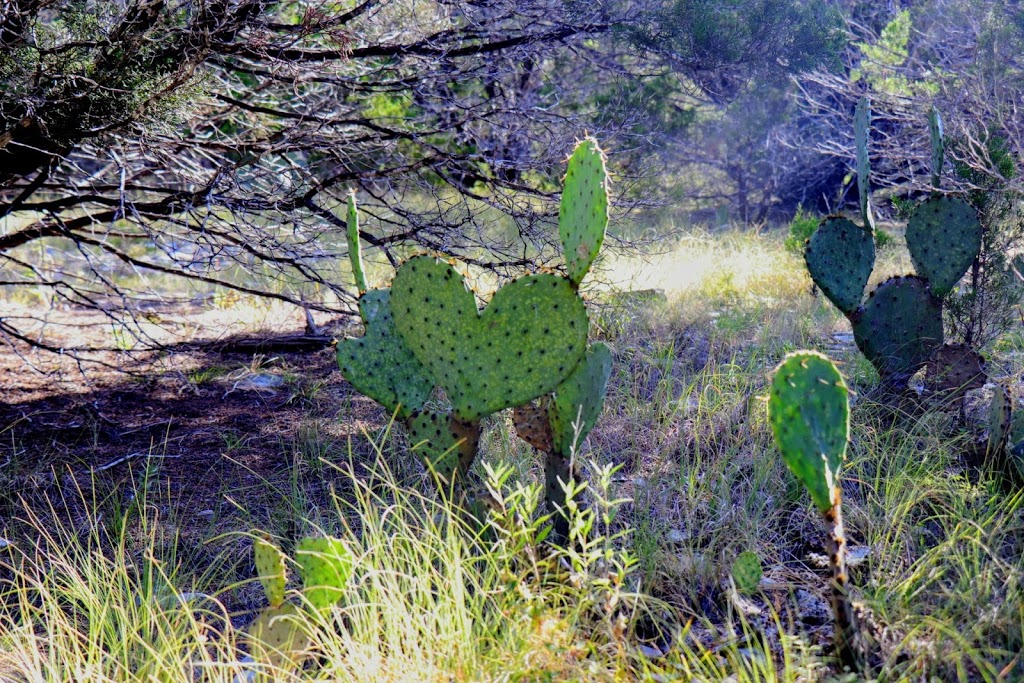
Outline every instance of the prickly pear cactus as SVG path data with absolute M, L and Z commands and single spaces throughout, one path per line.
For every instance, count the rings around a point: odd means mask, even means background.
M 589 269 L 601 248 L 609 218 L 608 210 L 607 174 L 603 153 L 594 139 L 588 137 L 578 144 L 569 161 L 563 188 L 559 217 L 559 233 L 563 246 L 569 280 L 578 285 Z
M 1010 463 L 1014 470 L 1014 477 L 1021 481 L 1024 481 L 1024 411 L 1015 411 L 1011 420 L 1007 435 L 1006 450 Z
M 391 412 L 398 411 L 399 416 L 404 418 L 423 407 L 433 388 L 434 382 L 428 371 L 417 359 L 396 329 L 391 311 L 389 290 L 368 290 L 359 300 L 361 314 L 367 325 L 363 338 L 347 338 L 338 342 L 336 349 L 337 361 L 343 375 L 357 390 L 381 404 Z
M 432 471 L 446 484 L 466 473 L 472 464 L 479 444 L 481 429 L 479 421 L 467 423 L 456 419 L 448 412 L 425 410 L 413 414 L 406 423 L 409 440 L 412 450 L 423 458 L 428 467 Z
M 884 379 L 896 382 L 906 381 L 923 366 L 933 351 L 942 345 L 943 337 L 941 301 L 933 296 L 925 280 L 914 276 L 893 277 L 878 286 L 852 318 L 855 343 L 861 351 L 875 367 Z
M 809 240 L 804 255 L 806 264 L 811 277 L 825 295 L 847 316 L 851 315 L 859 305 L 875 262 L 875 248 L 871 229 L 857 225 L 843 217 L 833 216 L 825 219 Z
M 776 442 L 787 466 L 808 490 L 815 505 L 825 514 L 838 500 L 838 474 L 844 459 L 849 435 L 849 413 L 847 388 L 839 372 L 828 358 L 816 352 L 802 351 L 788 355 L 776 369 L 769 394 L 768 413 Z
M 982 228 L 975 209 L 962 199 L 934 195 L 917 206 L 910 218 L 906 230 L 906 240 L 917 274 L 929 281 L 933 295 L 941 298 L 950 292 L 964 275 L 980 251 L 982 236 Z
M 253 550 L 255 563 L 258 577 L 263 587 L 267 600 L 271 607 L 278 607 L 284 603 L 287 575 L 286 558 L 276 545 L 263 538 L 259 538 L 254 543 Z
M 304 584 L 303 593 L 311 605 L 317 609 L 326 609 L 341 599 L 353 570 L 355 559 L 345 543 L 339 539 L 328 537 L 303 538 L 296 544 L 295 558 L 300 568 Z
M 733 563 L 731 573 L 734 584 L 738 592 L 749 595 L 757 591 L 763 574 L 760 558 L 755 552 L 745 551 L 739 554 Z
M 360 295 L 367 291 L 367 287 L 359 239 L 359 223 L 354 190 L 349 195 L 347 202 L 347 243 L 353 275 Z
M 862 219 L 865 227 L 873 233 L 875 227 L 870 198 L 870 180 L 869 135 L 871 120 L 871 114 L 870 103 L 867 97 L 863 95 L 856 105 L 854 122 L 857 165 L 858 187 Z
M 576 366 L 585 352 L 589 321 L 584 304 L 567 279 L 548 274 L 525 276 L 499 289 L 483 312 L 479 312 L 473 293 L 468 290 L 462 276 L 449 264 L 427 256 L 411 257 L 399 269 L 393 281 L 391 299 L 395 325 L 419 362 L 426 366 L 451 401 L 455 416 L 466 423 L 503 409 L 526 403 L 553 390 Z

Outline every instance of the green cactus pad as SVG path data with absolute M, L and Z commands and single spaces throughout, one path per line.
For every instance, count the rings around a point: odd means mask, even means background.
M 809 240 L 804 255 L 806 264 L 811 277 L 825 295 L 847 316 L 851 315 L 859 305 L 874 264 L 875 248 L 871 230 L 857 225 L 843 217 L 835 216 L 825 219 Z
M 577 286 L 589 269 L 599 251 L 604 239 L 608 220 L 607 175 L 603 153 L 594 139 L 588 137 L 578 144 L 569 161 L 563 188 L 559 217 L 559 233 L 563 246 L 569 278 Z
M 368 290 L 363 264 L 359 239 L 359 223 L 354 190 L 349 195 L 347 202 L 347 242 L 351 266 L 358 291 L 361 296 Z
M 585 352 L 589 321 L 584 304 L 568 280 L 551 274 L 529 275 L 500 288 L 482 314 L 478 309 L 474 295 L 467 288 L 462 276 L 448 263 L 422 256 L 409 259 L 399 268 L 392 285 L 392 309 L 396 327 L 418 360 L 427 367 L 451 400 L 455 416 L 467 423 L 511 406 L 522 405 L 556 388 L 575 368 Z
M 739 554 L 732 565 L 731 573 L 734 583 L 738 592 L 749 595 L 757 590 L 763 575 L 762 565 L 759 557 L 755 552 L 746 551 Z
M 896 381 L 907 379 L 923 366 L 933 351 L 943 344 L 942 314 L 941 301 L 932 295 L 926 282 L 915 276 L 892 277 L 879 285 L 852 318 L 855 343 L 861 351 L 875 367 L 884 379 Z
M 815 505 L 823 512 L 827 512 L 838 499 L 838 473 L 844 459 L 849 435 L 849 413 L 847 388 L 839 372 L 828 358 L 817 352 L 799 351 L 788 355 L 775 371 L 768 402 L 768 415 L 778 447 L 786 464 L 796 477 L 808 490 Z
M 435 384 L 428 371 L 416 358 L 395 328 L 389 305 L 389 290 L 369 290 L 359 300 L 361 314 L 366 323 L 366 330 L 362 338 L 349 338 L 339 341 L 336 348 L 336 358 L 343 376 L 360 392 L 376 401 L 393 413 L 397 408 L 402 418 L 423 407 Z
M 518 437 L 540 451 L 546 453 L 551 451 L 553 447 L 553 435 L 548 410 L 548 397 L 544 397 L 538 401 L 514 408 L 512 413 L 513 425 Z
M 295 558 L 300 568 L 304 585 L 303 591 L 310 604 L 319 609 L 326 609 L 341 599 L 353 570 L 355 560 L 351 552 L 342 540 L 329 537 L 311 538 L 307 537 L 300 540 L 296 545 Z
M 1013 399 L 1007 387 L 1003 383 L 998 383 L 995 388 L 990 406 L 988 426 L 989 435 L 987 452 L 989 457 L 997 456 L 1006 445 L 1013 418 Z
M 253 547 L 254 559 L 258 577 L 263 587 L 267 600 L 272 607 L 279 607 L 284 601 L 287 576 L 286 559 L 282 552 L 273 543 L 261 538 L 255 540 Z
M 871 119 L 870 102 L 866 96 L 862 96 L 856 105 L 854 121 L 858 184 L 861 213 L 864 225 L 869 231 L 873 232 L 875 228 L 870 198 L 870 161 L 868 148 Z
M 446 483 L 452 481 L 452 477 L 458 478 L 468 471 L 476 454 L 479 443 L 480 431 L 480 423 L 463 423 L 455 419 L 450 413 L 425 410 L 413 414 L 406 423 L 411 449 L 421 456 L 432 471 Z
M 980 251 L 982 235 L 982 228 L 975 209 L 961 199 L 934 195 L 917 206 L 909 220 L 906 230 L 906 242 L 917 273 L 929 281 L 933 293 L 940 298 L 949 293 L 966 272 Z
M 570 456 L 574 444 L 580 445 L 594 426 L 602 409 L 606 389 L 612 367 L 612 353 L 604 343 L 595 343 L 588 348 L 586 355 L 569 377 L 557 387 L 549 407 L 549 413 L 554 439 L 554 449 L 563 456 Z M 579 434 L 573 426 L 579 420 Z
M 312 643 L 304 625 L 308 619 L 295 604 L 285 603 L 277 607 L 268 608 L 262 611 L 246 629 L 246 640 L 250 654 L 257 662 L 271 666 L 279 672 L 297 670 L 305 658 Z M 277 676 L 269 673 L 258 680 L 277 680 Z

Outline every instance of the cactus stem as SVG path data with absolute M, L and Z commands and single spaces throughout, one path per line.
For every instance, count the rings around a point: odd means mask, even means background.
M 834 641 L 836 655 L 842 665 L 849 667 L 853 671 L 862 671 L 863 663 L 858 642 L 858 630 L 854 610 L 848 594 L 848 577 L 846 561 L 846 552 L 847 546 L 842 520 L 840 496 L 837 488 L 833 494 L 836 504 L 823 514 L 827 527 L 827 540 L 826 548 L 832 573 L 831 598 L 835 626 Z

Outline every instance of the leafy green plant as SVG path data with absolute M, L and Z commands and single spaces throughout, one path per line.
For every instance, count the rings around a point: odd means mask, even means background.
M 569 277 L 548 273 L 526 275 L 500 288 L 481 312 L 473 292 L 453 263 L 431 255 L 414 256 L 399 266 L 389 289 L 365 289 L 354 198 L 349 198 L 348 242 L 353 271 L 360 292 L 359 309 L 367 331 L 362 338 L 341 340 L 336 348 L 340 370 L 356 389 L 377 401 L 404 421 L 414 448 L 445 486 L 461 481 L 475 460 L 483 418 L 505 409 L 525 405 L 547 394 L 558 457 L 548 458 L 549 481 L 572 478 L 564 456 L 571 452 L 568 425 L 575 424 L 576 442 L 589 431 L 597 417 L 610 369 L 610 353 L 605 346 L 586 347 L 590 319 L 577 289 L 601 248 L 608 220 L 607 175 L 603 153 L 592 138 L 580 141 L 568 163 L 558 224 Z M 442 410 L 427 405 L 436 387 L 441 389 L 451 408 Z
M 797 209 L 790 223 L 787 237 L 784 242 L 785 249 L 792 253 L 802 255 L 807 241 L 811 237 L 818 226 L 820 219 L 811 212 L 804 210 L 801 204 Z
M 805 251 L 805 262 L 813 280 L 851 322 L 856 344 L 889 386 L 903 386 L 943 345 L 943 303 L 974 261 L 981 247 L 982 229 L 976 210 L 964 200 L 935 193 L 912 209 L 906 229 L 906 242 L 917 274 L 888 278 L 861 301 L 875 262 L 875 240 L 868 188 L 867 133 L 862 131 L 871 119 L 866 101 L 862 99 L 857 111 L 858 176 L 862 186 L 861 200 L 862 226 L 840 216 L 827 217 L 812 236 Z M 935 161 L 941 167 L 941 156 L 936 148 Z
M 827 553 L 832 573 L 832 602 L 835 624 L 835 649 L 840 662 L 856 670 L 861 668 L 858 629 L 847 589 L 846 542 L 842 519 L 839 473 L 845 458 L 849 434 L 849 413 L 848 390 L 838 370 L 826 356 L 815 352 L 799 351 L 788 355 L 775 371 L 768 400 L 768 416 L 777 445 L 788 468 L 807 490 L 826 523 L 828 535 Z

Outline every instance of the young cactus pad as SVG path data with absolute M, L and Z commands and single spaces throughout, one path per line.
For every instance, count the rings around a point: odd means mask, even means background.
M 269 665 L 280 672 L 298 669 L 312 644 L 310 637 L 305 627 L 308 617 L 293 603 L 285 603 L 279 606 L 264 609 L 246 629 L 249 652 L 256 661 Z M 277 676 L 269 674 L 255 679 L 259 681 L 277 680 Z
M 355 561 L 351 552 L 342 540 L 329 537 L 303 538 L 296 544 L 295 558 L 300 568 L 304 585 L 304 594 L 311 605 L 318 609 L 328 608 L 340 600 L 353 570 Z
M 926 281 L 915 276 L 892 277 L 878 286 L 852 318 L 854 337 L 857 346 L 885 379 L 906 380 L 922 367 L 933 351 L 943 344 L 942 313 L 940 300 L 933 296 Z
M 843 217 L 834 216 L 825 219 L 809 240 L 805 252 L 805 261 L 811 277 L 825 295 L 847 316 L 851 315 L 859 305 L 875 261 L 875 249 L 871 229 L 857 225 Z
M 937 108 L 933 105 L 930 109 L 929 114 L 929 127 L 931 151 L 931 160 L 932 170 L 931 179 L 932 187 L 937 190 L 940 186 L 941 182 L 941 176 L 944 160 L 945 146 L 941 116 Z
M 417 359 L 396 330 L 389 302 L 389 290 L 368 290 L 359 300 L 361 314 L 367 325 L 363 338 L 349 338 L 339 341 L 336 348 L 336 358 L 343 376 L 360 392 L 376 401 L 392 412 L 398 410 L 400 416 L 405 417 L 422 407 L 432 391 L 434 383 L 427 370 Z
M 278 607 L 284 603 L 287 574 L 286 559 L 277 546 L 267 540 L 261 538 L 255 540 L 253 547 L 254 559 L 258 577 L 263 587 L 267 600 L 271 607 Z
M 398 270 L 392 285 L 391 303 L 397 329 L 418 360 L 429 369 L 452 403 L 454 415 L 466 423 L 509 407 L 524 404 L 553 390 L 573 371 L 585 352 L 589 322 L 584 304 L 568 280 L 549 273 L 522 277 L 498 290 L 483 313 L 478 310 L 475 298 L 458 272 L 450 264 L 425 256 L 410 258 Z
M 997 382 L 990 405 L 988 430 L 989 432 L 987 453 L 989 457 L 997 456 L 1006 445 L 1013 417 L 1013 399 L 1007 387 L 1001 383 Z
M 849 435 L 849 413 L 847 388 L 838 370 L 828 358 L 817 352 L 801 351 L 788 355 L 777 368 L 772 382 L 768 404 L 769 421 L 786 465 L 808 490 L 815 505 L 824 513 L 828 512 L 838 500 L 838 473 L 844 459 Z
M 856 106 L 854 120 L 856 154 L 857 166 L 858 188 L 862 218 L 865 228 L 873 232 L 875 228 L 870 199 L 870 161 L 868 152 L 869 134 L 871 119 L 870 102 L 866 96 L 862 96 Z
M 917 273 L 928 280 L 934 295 L 941 298 L 950 292 L 965 273 L 979 253 L 982 239 L 982 228 L 975 209 L 961 199 L 934 195 L 917 206 L 908 222 L 906 230 L 906 242 Z
M 603 242 L 608 221 L 607 173 L 603 153 L 594 139 L 588 137 L 578 144 L 569 161 L 563 188 L 559 217 L 559 233 L 563 246 L 569 278 L 573 283 L 578 285 L 591 266 Z
M 599 342 L 589 346 L 585 357 L 569 377 L 558 386 L 549 405 L 549 413 L 555 452 L 568 457 L 586 437 L 593 428 L 600 414 L 612 366 L 612 355 L 608 346 Z
M 359 224 L 355 196 L 355 192 L 350 192 L 347 202 L 347 244 L 349 251 L 350 262 L 358 292 L 361 296 L 368 289 L 364 271 L 359 238 Z

